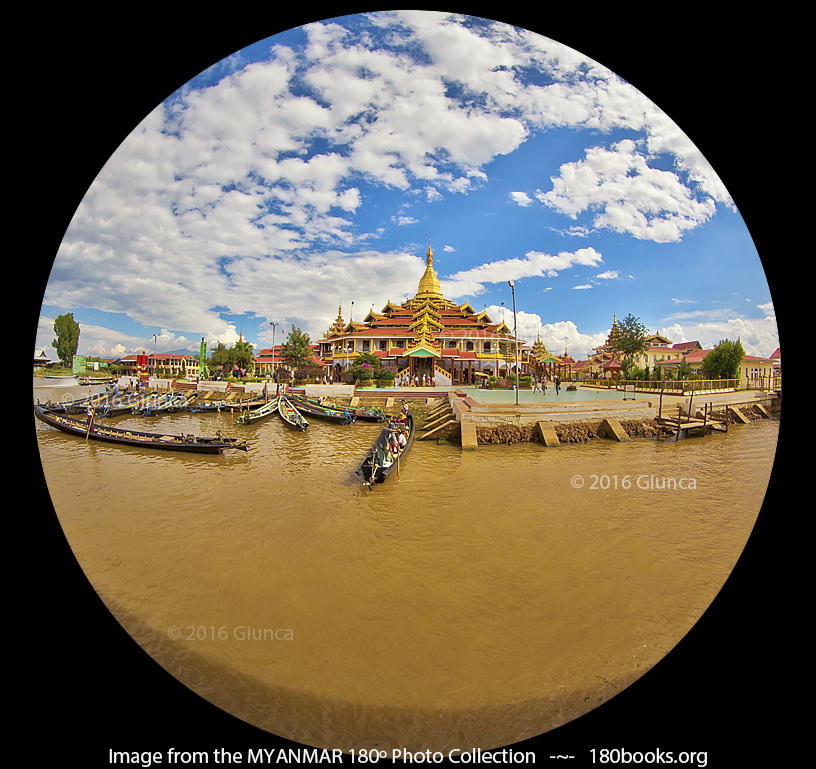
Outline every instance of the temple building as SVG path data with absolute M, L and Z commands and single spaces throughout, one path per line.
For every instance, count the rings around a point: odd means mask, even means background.
M 516 340 L 505 322 L 494 323 L 485 311 L 476 312 L 469 302 L 458 304 L 444 297 L 433 264 L 433 254 L 429 242 L 425 270 L 419 282 L 416 296 L 397 305 L 389 300 L 379 313 L 370 311 L 363 321 L 343 321 L 341 305 L 335 321 L 319 341 L 319 358 L 333 367 L 335 379 L 339 379 L 343 370 L 352 366 L 358 353 L 370 353 L 380 358 L 382 365 L 397 370 L 397 385 L 424 377 L 437 385 L 474 384 L 480 376 L 501 374 L 514 369 Z M 519 368 L 524 372 L 529 345 L 519 340 Z

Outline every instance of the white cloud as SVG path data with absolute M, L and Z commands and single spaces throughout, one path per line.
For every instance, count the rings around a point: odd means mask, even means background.
M 563 355 L 565 350 L 576 360 L 588 358 L 595 348 L 605 343 L 608 333 L 587 334 L 580 332 L 573 321 L 561 321 L 544 324 L 540 315 L 519 310 L 517 317 L 519 337 L 532 345 L 540 335 L 542 341 L 550 352 L 556 355 Z M 502 320 L 504 310 L 504 320 L 512 331 L 513 323 L 512 311 L 497 305 L 492 305 L 485 308 L 489 316 L 496 323 Z
M 627 139 L 614 144 L 611 150 L 600 147 L 587 148 L 585 160 L 563 164 L 559 176 L 553 178 L 553 189 L 546 193 L 538 191 L 535 196 L 547 205 L 575 219 L 583 211 L 596 210 L 592 225 L 597 229 L 609 229 L 660 243 L 680 241 L 684 233 L 708 221 L 717 209 L 713 198 L 696 199 L 675 173 L 649 167 L 646 157 L 637 151 L 637 142 Z
M 609 270 L 602 273 L 596 275 L 595 278 L 600 279 L 604 279 L 609 280 L 614 279 L 618 279 L 619 275 L 617 271 L 613 270 Z
M 441 281 L 442 292 L 451 297 L 473 296 L 483 292 L 487 283 L 498 283 L 530 277 L 554 277 L 560 271 L 576 265 L 593 266 L 603 261 L 600 253 L 590 247 L 571 252 L 564 252 L 554 255 L 531 251 L 526 254 L 524 258 L 516 258 L 491 262 L 455 274 Z
M 510 195 L 511 199 L 520 206 L 525 207 L 531 205 L 533 201 L 526 193 L 522 192 L 511 192 Z
M 757 307 L 767 315 L 775 316 L 775 312 L 773 302 L 766 302 L 768 303 L 758 304 Z
M 704 349 L 710 349 L 724 339 L 735 340 L 739 338 L 747 354 L 768 358 L 779 345 L 778 327 L 774 316 L 760 319 L 739 317 L 726 317 L 722 319 L 705 321 L 694 323 L 675 324 L 662 330 L 661 333 L 676 342 L 689 341 L 699 341 Z
M 584 284 L 582 285 L 577 285 L 572 288 L 576 290 L 591 289 L 593 285 L 588 284 Z
M 635 89 L 592 60 L 547 38 L 495 22 L 472 30 L 458 16 L 412 11 L 370 15 L 370 22 L 392 36 L 387 48 L 374 48 L 372 34 L 348 30 L 333 22 L 307 25 L 308 44 L 301 51 L 276 44 L 274 60 L 249 63 L 236 56 L 212 70 L 226 73 L 215 85 L 199 89 L 187 87 L 145 117 L 111 157 L 79 206 L 57 255 L 44 303 L 66 309 L 82 306 L 123 313 L 141 323 L 225 340 L 235 331 L 216 308 L 271 317 L 312 317 L 324 321 L 326 295 L 380 294 L 383 286 L 414 290 L 393 267 L 416 266 L 417 257 L 360 250 L 373 234 L 357 231 L 354 218 L 365 204 L 363 181 L 395 190 L 422 190 L 427 204 L 441 200 L 443 191 L 466 193 L 486 183 L 488 163 L 517 149 L 533 132 L 556 126 L 577 126 L 604 131 L 620 126 L 645 135 L 642 153 L 632 141 L 590 150 L 584 160 L 564 165 L 551 193 L 539 193 L 547 204 L 573 218 L 582 210 L 596 210 L 594 225 L 665 243 L 711 217 L 715 201 L 728 201 L 727 193 L 700 154 L 669 119 Z M 456 297 L 478 294 L 487 283 L 559 272 L 562 257 L 530 251 L 525 258 L 479 266 L 452 276 L 442 284 Z M 698 200 L 675 174 L 649 168 L 645 153 L 673 152 L 677 166 L 710 198 Z M 601 256 L 590 247 L 565 256 L 569 264 L 597 265 Z M 315 265 L 319 253 L 334 281 L 326 284 Z M 510 199 L 526 207 L 533 201 L 525 192 L 513 192 Z M 312 300 L 314 279 L 324 291 L 320 307 Z M 586 238 L 590 229 L 577 223 L 567 233 Z M 523 71 L 544 73 L 545 79 L 524 80 Z M 397 216 L 399 225 L 418 223 L 415 217 Z M 302 294 L 308 298 L 301 309 L 290 298 Z M 111 342 L 100 333 L 99 346 Z

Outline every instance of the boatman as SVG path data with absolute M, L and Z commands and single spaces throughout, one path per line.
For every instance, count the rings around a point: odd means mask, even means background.
M 94 407 L 93 403 L 90 399 L 87 404 L 86 409 L 88 429 L 88 435 L 93 428 L 94 416 Z

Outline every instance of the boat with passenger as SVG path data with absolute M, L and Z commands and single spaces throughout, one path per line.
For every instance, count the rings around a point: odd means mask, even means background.
M 415 428 L 413 416 L 409 412 L 405 421 L 393 420 L 383 429 L 356 472 L 363 478 L 363 484 L 372 489 L 375 483 L 384 483 L 395 469 L 399 475 L 400 462 L 405 458 L 413 443 Z

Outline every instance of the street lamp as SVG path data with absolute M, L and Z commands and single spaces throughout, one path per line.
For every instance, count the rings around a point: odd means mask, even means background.
M 514 327 L 515 345 L 515 373 L 516 377 L 515 396 L 515 404 L 518 405 L 519 399 L 520 374 L 518 364 L 518 357 L 519 353 L 518 342 L 515 298 L 514 281 L 510 280 L 509 285 L 511 288 L 513 300 Z
M 275 359 L 274 361 L 275 353 L 275 330 L 279 322 L 269 322 L 272 327 L 272 339 L 273 343 L 272 348 L 272 380 L 275 381 Z

